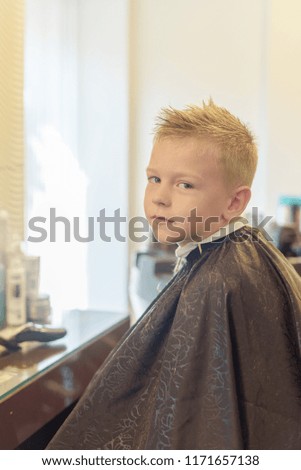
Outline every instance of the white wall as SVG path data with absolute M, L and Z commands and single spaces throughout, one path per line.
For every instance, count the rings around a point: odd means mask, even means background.
M 300 26 L 301 10 L 301 4 L 299 0 L 290 0 L 286 2 L 279 0 L 269 0 L 268 26 L 268 69 L 267 104 L 268 140 L 268 172 L 266 182 L 266 189 L 268 197 L 268 211 L 273 212 L 277 203 L 279 195 L 284 194 L 301 196 L 301 147 L 300 143 L 301 123 L 301 30 Z

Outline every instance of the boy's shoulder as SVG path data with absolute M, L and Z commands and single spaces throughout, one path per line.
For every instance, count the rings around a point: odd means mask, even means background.
M 195 276 L 201 284 L 207 284 L 209 287 L 213 285 L 217 286 L 221 285 L 226 289 L 236 290 L 247 289 L 255 291 L 260 290 L 269 283 L 270 288 L 274 290 L 287 284 L 298 286 L 301 293 L 301 279 L 294 269 L 274 245 L 272 242 L 267 240 L 259 230 L 251 227 L 245 226 L 234 234 L 230 234 L 222 243 L 214 245 L 205 255 L 204 260 L 200 259 L 196 266 L 195 272 Z
M 240 240 L 226 240 L 218 246 L 214 247 L 200 257 L 193 265 L 185 281 L 185 285 L 181 295 L 184 304 L 184 308 L 193 307 L 200 317 L 204 313 L 206 319 L 214 311 L 219 318 L 227 316 L 229 312 L 236 318 L 242 316 L 261 322 L 260 317 L 270 318 L 272 322 L 278 318 L 282 318 L 284 312 L 291 311 L 299 317 L 301 313 L 301 279 L 296 272 L 279 251 L 258 232 L 252 233 L 248 228 L 240 233 Z

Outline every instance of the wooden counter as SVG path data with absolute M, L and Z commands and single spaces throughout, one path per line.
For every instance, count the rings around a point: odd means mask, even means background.
M 8 354 L 0 350 L 0 449 L 14 449 L 67 408 L 79 399 L 95 372 L 129 327 L 129 319 L 126 314 L 100 311 L 85 311 L 73 310 L 65 314 L 62 324 L 67 330 L 67 335 L 62 339 L 48 343 L 22 343 L 22 350 Z

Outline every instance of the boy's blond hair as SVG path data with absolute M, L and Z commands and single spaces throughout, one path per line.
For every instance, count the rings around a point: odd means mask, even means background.
M 256 170 L 258 156 L 256 143 L 253 135 L 246 125 L 224 108 L 218 106 L 210 99 L 208 103 L 203 102 L 203 107 L 193 106 L 189 106 L 182 110 L 178 110 L 171 107 L 163 108 L 156 121 L 154 132 L 154 142 L 164 138 L 175 137 L 181 138 L 190 137 L 197 138 L 211 146 L 218 151 L 218 160 L 222 166 L 226 185 L 230 187 L 241 185 L 251 186 Z

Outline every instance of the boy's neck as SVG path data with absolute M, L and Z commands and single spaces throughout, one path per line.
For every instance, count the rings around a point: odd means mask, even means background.
M 241 217 L 236 218 L 232 220 L 226 224 L 220 227 L 214 232 L 210 233 L 209 235 L 204 238 L 200 240 L 185 240 L 182 242 L 178 243 L 178 246 L 182 248 L 188 246 L 188 245 L 195 246 L 199 244 L 202 244 L 210 242 L 226 236 L 241 228 L 246 225 L 246 221 Z

